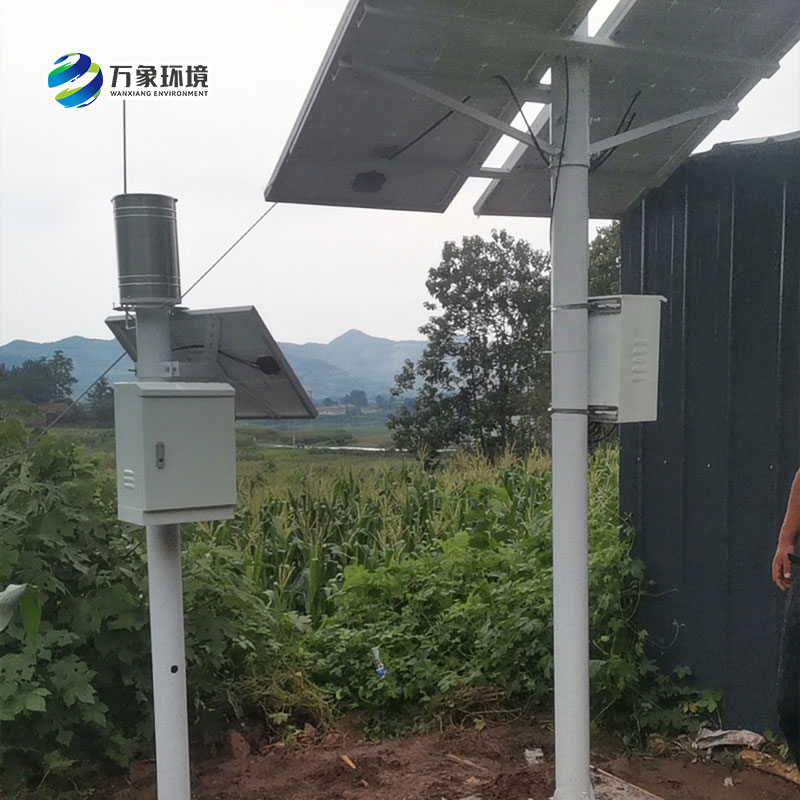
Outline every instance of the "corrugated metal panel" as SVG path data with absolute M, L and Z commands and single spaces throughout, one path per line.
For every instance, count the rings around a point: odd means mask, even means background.
M 659 293 L 669 298 L 662 324 L 659 422 L 622 428 L 621 505 L 637 526 L 637 549 L 657 587 L 641 608 L 640 622 L 665 648 L 660 656 L 666 666 L 690 665 L 699 685 L 725 691 L 724 721 L 727 726 L 761 729 L 775 725 L 774 689 L 783 598 L 771 582 L 770 567 L 792 477 L 800 464 L 800 137 L 737 144 L 695 157 L 624 217 L 622 232 L 622 292 Z

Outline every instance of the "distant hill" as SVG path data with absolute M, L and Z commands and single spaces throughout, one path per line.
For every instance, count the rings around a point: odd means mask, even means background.
M 281 348 L 306 389 L 319 404 L 326 397 L 340 398 L 354 389 L 363 389 L 371 400 L 377 394 L 387 395 L 405 359 L 418 360 L 426 343 L 420 340 L 396 341 L 370 336 L 353 328 L 327 344 L 317 343 L 298 344 L 280 343 Z M 74 388 L 75 397 L 85 389 L 122 351 L 116 340 L 103 340 L 73 336 L 55 342 L 43 343 L 15 340 L 0 347 L 0 362 L 9 367 L 19 366 L 26 360 L 52 356 L 56 350 L 62 350 L 66 356 L 73 360 L 75 377 L 78 381 Z M 131 378 L 133 365 L 127 356 L 108 374 L 111 383 Z
M 422 354 L 426 342 L 419 340 L 396 341 L 371 336 L 352 328 L 327 344 L 309 343 L 301 345 L 281 343 L 281 348 L 306 389 L 313 391 L 314 398 L 320 401 L 325 397 L 341 397 L 352 389 L 363 389 L 371 399 L 377 394 L 388 394 L 405 360 L 410 359 L 416 361 Z M 325 372 L 320 366 L 325 365 Z
M 41 357 L 50 358 L 56 350 L 60 350 L 73 361 L 74 369 L 73 373 L 78 382 L 73 388 L 73 396 L 77 396 L 123 352 L 116 340 L 104 340 L 73 336 L 55 342 L 45 343 L 36 343 L 23 340 L 15 340 L 0 347 L 0 362 L 7 367 L 17 367 L 27 360 L 35 360 Z M 107 376 L 111 383 L 131 378 L 133 364 L 129 357 L 125 357 Z

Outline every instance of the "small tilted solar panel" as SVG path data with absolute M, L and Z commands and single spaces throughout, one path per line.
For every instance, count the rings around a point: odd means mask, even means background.
M 732 116 L 738 103 L 759 80 L 773 74 L 781 57 L 800 39 L 800 2 L 787 0 L 622 0 L 595 38 L 574 34 L 594 3 L 557 0 L 404 0 L 354 0 L 347 8 L 265 194 L 266 200 L 378 208 L 444 211 L 469 176 L 477 175 L 503 133 L 413 90 L 412 81 L 444 94 L 465 106 L 510 124 L 518 112 L 498 74 L 515 88 L 521 102 L 540 99 L 542 74 L 565 54 L 591 59 L 591 140 L 594 144 L 614 135 L 708 106 L 707 114 L 594 155 L 599 165 L 590 174 L 590 211 L 593 217 L 618 217 L 649 188 L 663 181 L 721 119 Z M 535 150 L 520 143 L 505 164 L 509 174 L 495 179 L 475 207 L 479 214 L 550 216 L 550 174 Z M 549 112 L 545 109 L 533 125 L 535 133 L 548 140 Z
M 229 383 L 235 390 L 234 410 L 237 419 L 293 419 L 316 418 L 317 411 L 279 347 L 264 324 L 255 308 L 249 307 L 200 310 L 175 309 L 171 320 L 172 358 L 178 365 L 178 380 Z M 134 362 L 137 356 L 135 327 L 128 324 L 133 320 L 120 314 L 106 319 L 106 324 Z

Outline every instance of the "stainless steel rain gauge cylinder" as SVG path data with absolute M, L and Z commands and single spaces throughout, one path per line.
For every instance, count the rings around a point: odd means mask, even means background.
M 168 196 L 153 194 L 124 194 L 113 197 L 117 250 L 118 274 L 121 306 L 173 306 L 181 302 L 176 213 L 176 199 Z

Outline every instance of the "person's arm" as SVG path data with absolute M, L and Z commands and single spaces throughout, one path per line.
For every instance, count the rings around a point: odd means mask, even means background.
M 772 565 L 772 579 L 781 590 L 789 588 L 792 582 L 792 567 L 788 554 L 793 552 L 800 532 L 800 471 L 799 469 L 793 481 L 787 506 L 785 517 L 780 531 L 777 548 Z

